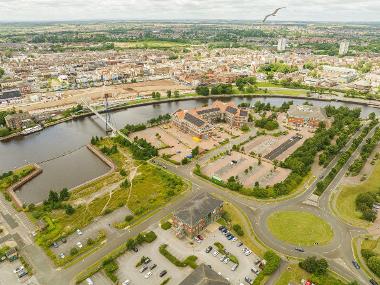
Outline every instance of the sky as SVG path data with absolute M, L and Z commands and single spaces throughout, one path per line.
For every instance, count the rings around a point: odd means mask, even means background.
M 235 20 L 260 20 L 267 14 L 271 13 L 275 8 L 285 6 L 273 20 L 282 21 L 338 21 L 343 22 L 380 21 L 380 0 L 0 0 L 0 21 L 8 21 L 12 22 L 23 21 L 52 21 L 75 20 L 194 20 L 218 19 Z

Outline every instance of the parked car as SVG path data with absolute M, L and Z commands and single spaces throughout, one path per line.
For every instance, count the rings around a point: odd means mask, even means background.
M 255 267 L 253 266 L 251 269 L 251 271 L 257 275 L 259 272 L 259 270 Z
M 246 282 L 251 285 L 252 283 L 253 285 L 253 280 L 250 278 L 246 276 L 244 279 L 245 281 Z
M 54 248 L 58 248 L 59 246 L 57 242 L 53 242 L 53 246 Z
M 144 265 L 139 271 L 141 273 L 142 273 L 148 269 L 148 266 Z
M 354 260 L 352 262 L 353 266 L 357 269 L 360 269 L 360 265 Z
M 87 284 L 90 285 L 94 285 L 94 283 L 91 278 L 87 278 L 86 281 Z
M 80 229 L 77 229 L 76 231 L 78 235 L 82 235 L 83 234 Z
M 65 257 L 64 253 L 60 253 L 59 256 L 61 259 L 64 259 Z
M 232 240 L 234 237 L 235 236 L 231 235 L 227 237 L 228 240 Z
M 168 273 L 166 272 L 168 271 L 164 270 L 160 272 L 159 276 L 162 277 Z
M 238 240 L 236 237 L 233 237 L 232 240 L 234 242 Z
M 247 256 L 249 256 L 252 252 L 252 251 L 248 249 L 249 250 L 246 250 L 244 254 Z
M 148 279 L 152 274 L 152 272 L 150 271 L 143 277 L 146 279 Z
M 130 280 L 124 280 L 126 281 L 122 282 L 122 285 L 129 285 L 130 284 Z
M 227 263 L 231 260 L 228 258 L 229 257 L 225 258 L 223 262 L 226 264 L 229 264 Z
M 244 244 L 241 242 L 239 242 L 235 245 L 238 247 L 242 246 Z
M 17 273 L 23 270 L 24 270 L 24 266 L 20 266 L 13 270 L 14 273 Z
M 258 257 L 255 261 L 255 265 L 257 265 L 261 263 L 261 261 Z
M 207 253 L 208 253 L 212 250 L 212 246 L 208 246 L 205 251 Z
M 66 238 L 62 238 L 61 241 L 63 243 L 67 243 L 67 239 Z
M 237 269 L 238 265 L 238 264 L 235 263 L 231 268 L 232 271 L 235 271 Z
M 27 275 L 28 273 L 28 271 L 27 271 L 23 269 L 24 270 L 21 270 L 18 274 L 18 278 L 21 278 Z
M 150 270 L 152 270 L 157 267 L 157 264 L 154 264 L 150 266 Z
M 227 256 L 223 255 L 220 257 L 220 261 L 223 262 L 226 257 Z
M 201 235 L 197 235 L 197 238 L 200 240 L 204 240 L 204 239 Z
M 303 248 L 297 247 L 296 246 L 295 250 L 300 252 L 304 252 L 305 250 Z
M 215 250 L 212 255 L 215 257 L 220 253 L 216 250 Z
M 81 242 L 77 242 L 76 245 L 80 248 L 84 247 L 83 246 Z
M 219 232 L 220 231 L 224 230 L 226 228 L 223 226 L 219 226 L 218 230 L 219 228 Z
M 378 284 L 374 279 L 370 279 L 369 281 L 371 285 L 378 285 Z
M 201 243 L 201 241 L 198 237 L 194 237 L 194 239 L 196 242 Z
M 151 262 L 151 260 L 148 256 L 144 261 L 144 264 L 147 264 Z
M 133 250 L 134 252 L 138 252 L 138 248 L 136 247 L 134 247 Z

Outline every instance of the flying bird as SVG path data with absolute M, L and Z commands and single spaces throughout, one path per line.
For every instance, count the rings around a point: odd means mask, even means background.
M 276 16 L 277 12 L 282 9 L 287 8 L 285 7 L 281 7 L 276 9 L 274 9 L 276 10 L 272 13 L 265 16 L 262 22 L 264 23 L 267 19 L 267 18 L 272 16 Z

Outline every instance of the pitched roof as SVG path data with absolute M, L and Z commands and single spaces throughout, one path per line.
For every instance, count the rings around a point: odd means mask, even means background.
M 244 117 L 248 115 L 248 114 L 247 110 L 240 109 L 240 116 Z
M 179 285 L 227 285 L 231 283 L 226 279 L 219 275 L 213 270 L 208 266 L 204 264 L 200 264 L 195 270 L 182 281 Z
M 200 115 L 208 113 L 220 111 L 220 108 L 216 107 L 217 108 L 206 108 L 195 111 L 198 112 L 196 113 Z
M 233 113 L 231 114 L 236 114 L 237 112 L 237 108 L 230 106 L 229 105 L 226 109 L 226 112 Z
M 222 205 L 223 201 L 215 198 L 207 193 L 201 193 L 185 203 L 182 208 L 176 211 L 174 215 L 180 219 L 185 223 L 191 226 L 197 224 L 200 220 L 206 216 L 214 210 Z
M 184 119 L 195 125 L 199 127 L 203 126 L 205 123 L 202 119 L 198 118 L 195 116 L 189 113 L 186 113 L 184 117 Z

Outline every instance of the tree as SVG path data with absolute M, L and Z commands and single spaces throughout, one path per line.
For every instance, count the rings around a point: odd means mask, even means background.
M 196 88 L 196 92 L 198 95 L 207 96 L 209 95 L 210 91 L 208 87 L 206 86 L 197 86 Z
M 133 215 L 128 215 L 125 217 L 125 221 L 128 222 L 132 221 L 134 217 Z
M 75 210 L 71 205 L 67 205 L 65 211 L 67 215 L 71 215 L 74 214 Z
M 77 254 L 78 253 L 78 249 L 75 247 L 70 250 L 70 255 L 73 256 Z
M 199 146 L 196 146 L 196 147 L 192 149 L 192 157 L 195 157 L 199 155 Z
M 175 90 L 174 95 L 177 99 L 180 95 L 179 91 L 177 90 Z
M 136 243 L 134 239 L 131 238 L 130 240 L 129 238 L 126 244 L 127 249 L 130 250 L 134 249 L 136 247 Z
M 377 275 L 380 276 L 380 257 L 378 256 L 373 256 L 369 258 L 367 262 L 368 267 Z
M 60 193 L 59 196 L 59 200 L 61 201 L 65 201 L 69 199 L 70 195 L 70 194 L 67 188 L 63 188 Z
M 3 77 L 5 73 L 4 69 L 0 67 L 0 78 L 2 78 Z
M 89 246 L 90 246 L 94 244 L 95 242 L 93 239 L 89 238 L 88 237 L 87 244 Z
M 171 98 L 172 92 L 171 90 L 167 90 L 167 97 L 170 98 Z
M 327 272 L 328 266 L 328 262 L 324 259 L 323 258 L 318 260 L 315 256 L 311 256 L 313 257 L 307 257 L 305 260 L 300 262 L 299 265 L 301 268 L 310 273 L 314 273 L 318 275 L 323 275 Z

